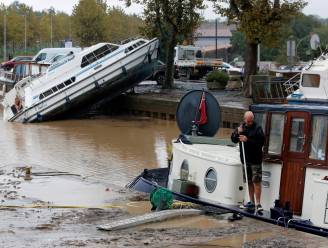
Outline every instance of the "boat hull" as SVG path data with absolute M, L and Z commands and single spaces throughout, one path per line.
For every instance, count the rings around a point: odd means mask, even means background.
M 226 210 L 232 213 L 236 213 L 246 217 L 248 217 L 263 221 L 269 223 L 278 225 L 283 226 L 287 228 L 293 228 L 297 230 L 321 236 L 328 237 L 328 229 L 312 225 L 305 221 L 300 219 L 296 219 L 278 218 L 280 219 L 271 218 L 270 212 L 265 211 L 261 214 L 245 211 L 247 210 L 240 209 L 238 205 L 232 205 L 224 204 L 217 202 L 210 201 L 194 197 L 171 191 L 175 199 L 183 201 L 190 202 L 201 205 Z M 141 192 L 150 193 L 155 189 L 163 187 L 167 189 L 166 184 L 167 186 L 169 172 L 169 168 L 159 168 L 161 169 L 146 170 L 137 177 L 131 182 L 127 186 L 127 187 Z

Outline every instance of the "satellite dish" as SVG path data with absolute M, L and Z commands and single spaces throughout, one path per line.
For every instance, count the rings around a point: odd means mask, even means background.
M 195 122 L 199 121 L 201 113 L 199 109 L 202 98 L 204 92 L 205 102 L 205 106 L 207 119 L 206 123 L 198 125 L 198 135 L 212 137 L 216 134 L 219 129 L 221 118 L 220 106 L 215 97 L 210 93 L 206 91 L 198 90 L 192 90 L 183 96 L 180 101 L 177 108 L 176 117 L 177 123 L 180 130 L 182 134 L 189 135 L 192 133 L 192 129 Z
M 312 50 L 316 50 L 320 45 L 320 36 L 319 38 L 318 34 L 312 34 L 311 37 L 310 42 L 311 48 Z

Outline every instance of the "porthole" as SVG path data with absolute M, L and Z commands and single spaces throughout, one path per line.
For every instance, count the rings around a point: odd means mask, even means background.
M 180 171 L 180 179 L 183 180 L 188 180 L 189 174 L 189 165 L 187 160 L 183 160 Z
M 209 193 L 213 193 L 216 188 L 217 184 L 217 175 L 216 171 L 212 168 L 209 168 L 206 173 L 205 176 L 204 182 L 206 191 Z

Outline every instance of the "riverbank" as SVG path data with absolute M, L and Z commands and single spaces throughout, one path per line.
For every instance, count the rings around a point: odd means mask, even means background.
M 182 96 L 191 90 L 197 89 L 198 90 L 207 89 L 206 83 L 202 81 L 191 81 L 185 82 L 176 80 L 174 89 L 162 89 L 161 86 L 157 85 L 152 82 L 145 82 L 135 87 L 133 92 L 122 95 L 110 103 L 109 110 L 110 112 L 132 114 L 138 116 L 143 116 L 168 120 L 175 120 L 175 116 L 178 103 Z M 219 102 L 221 109 L 221 127 L 226 128 L 233 128 L 238 126 L 243 117 L 244 112 L 248 110 L 251 103 L 252 105 L 252 99 L 244 97 L 241 91 L 229 91 L 221 90 L 219 91 L 210 91 Z

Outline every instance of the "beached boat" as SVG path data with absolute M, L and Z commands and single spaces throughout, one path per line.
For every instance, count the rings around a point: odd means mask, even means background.
M 327 76 L 328 68 L 328 56 L 324 55 L 302 71 L 300 81 L 284 85 L 288 91 L 293 87 L 299 88 L 278 104 L 252 104 L 249 109 L 255 113 L 255 121 L 262 126 L 265 133 L 265 144 L 263 150 L 264 160 L 262 166 L 262 194 L 261 203 L 264 209 L 263 213 L 248 212 L 238 207 L 248 200 L 247 189 L 242 179 L 242 170 L 243 166 L 240 161 L 238 148 L 229 142 L 224 145 L 214 138 L 191 136 L 192 131 L 210 136 L 217 131 L 217 114 L 213 102 L 213 98 L 210 93 L 199 91 L 189 93 L 181 100 L 177 112 L 177 119 L 179 128 L 184 135 L 172 142 L 173 150 L 173 160 L 170 168 L 154 170 L 147 170 L 133 181 L 129 186 L 139 190 L 148 192 L 157 187 L 165 187 L 172 191 L 178 198 L 202 204 L 214 206 L 247 216 L 317 234 L 324 236 L 328 236 L 328 105 L 328 80 Z M 202 125 L 196 125 L 202 114 L 201 99 L 205 94 L 207 112 L 207 122 Z
M 10 91 L 14 86 L 16 83 L 27 77 L 37 77 L 45 73 L 46 73 L 47 69 L 49 66 L 49 64 L 45 64 L 37 63 L 33 61 L 20 61 L 15 64 L 15 65 L 12 71 L 0 70 L 0 96 L 4 96 L 6 92 Z
M 122 44 L 100 43 L 83 50 L 79 53 L 71 53 L 57 62 L 49 66 L 45 74 L 38 77 L 27 77 L 17 83 L 12 90 L 7 93 L 2 103 L 4 107 L 4 119 L 9 121 L 22 122 L 31 122 L 48 120 L 62 117 L 66 115 L 103 99 L 104 98 L 108 99 L 116 96 L 129 89 L 151 75 L 153 66 L 157 59 L 158 39 L 147 40 L 145 39 L 135 39 Z

